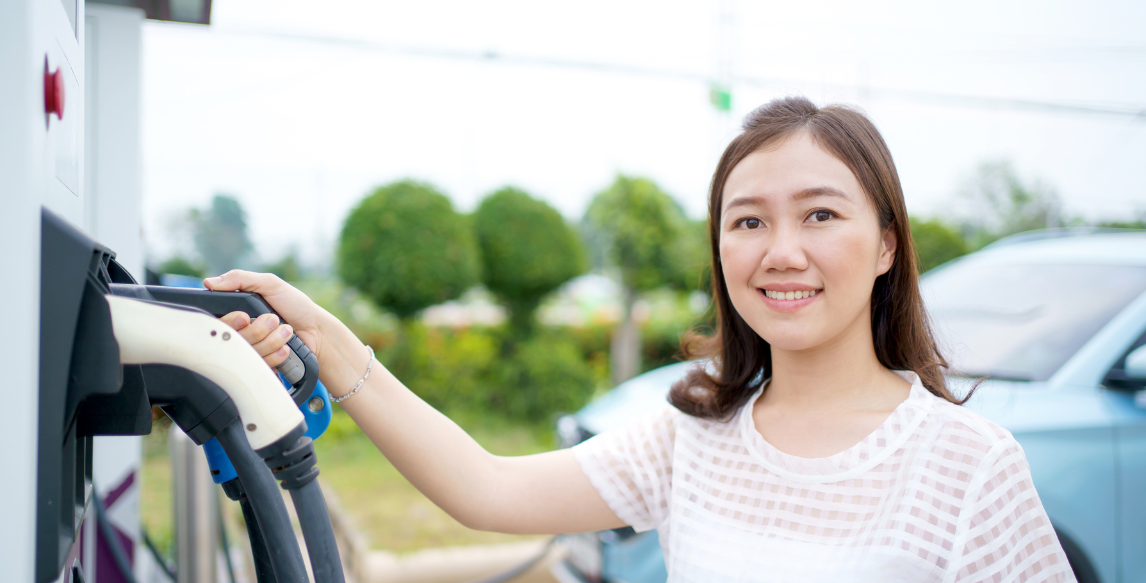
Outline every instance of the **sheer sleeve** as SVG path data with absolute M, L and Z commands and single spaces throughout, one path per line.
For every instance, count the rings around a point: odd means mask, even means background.
M 956 582 L 1045 582 L 1076 581 L 1065 554 L 1035 489 L 1026 458 L 1021 446 L 1008 435 L 1007 439 L 996 444 L 983 461 L 983 471 L 969 493 L 968 504 L 962 509 L 967 520 L 961 520 L 963 546 L 955 577 Z
M 639 420 L 624 427 L 597 435 L 573 448 L 574 455 L 589 480 L 613 512 L 623 521 L 639 532 L 656 528 L 668 515 L 672 470 L 672 460 L 677 418 L 681 414 L 670 406 L 656 414 Z

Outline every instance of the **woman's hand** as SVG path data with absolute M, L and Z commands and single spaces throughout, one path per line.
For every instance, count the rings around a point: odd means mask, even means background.
M 237 331 L 250 343 L 272 368 L 285 361 L 289 353 L 286 343 L 294 333 L 322 360 L 321 352 L 324 341 L 321 324 L 327 313 L 300 291 L 272 274 L 256 273 L 239 270 L 232 270 L 220 276 L 204 279 L 204 286 L 213 291 L 241 291 L 258 293 L 289 324 L 283 324 L 275 314 L 265 314 L 252 321 L 246 313 L 235 311 L 220 318 Z

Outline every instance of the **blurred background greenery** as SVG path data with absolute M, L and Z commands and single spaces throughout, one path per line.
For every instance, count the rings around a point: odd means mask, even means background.
M 648 178 L 620 175 L 596 195 L 582 219 L 570 222 L 548 204 L 511 185 L 490 193 L 472 214 L 457 213 L 448 196 L 429 184 L 405 179 L 369 192 L 347 217 L 335 251 L 334 273 L 300 264 L 296 248 L 266 262 L 255 256 L 247 231 L 246 212 L 234 196 L 218 194 L 207 209 L 188 209 L 182 226 L 190 232 L 185 252 L 151 264 L 156 273 L 201 277 L 235 268 L 269 270 L 300 288 L 374 348 L 379 361 L 424 399 L 453 418 L 491 451 L 511 456 L 552 449 L 555 417 L 579 409 L 595 395 L 638 373 L 675 361 L 681 335 L 708 314 L 709 245 L 706 221 L 687 218 L 678 202 Z M 453 521 L 407 484 L 340 409 L 336 409 L 333 423 L 317 444 L 323 481 L 335 490 L 373 546 L 399 552 L 434 546 L 487 543 L 520 538 L 470 531 Z M 1041 182 L 1023 182 L 1007 161 L 986 161 L 969 173 L 944 216 L 910 217 L 922 272 L 1010 235 L 1036 229 L 1067 227 L 1146 228 L 1146 216 L 1093 225 L 1061 214 L 1055 189 Z M 145 440 L 143 523 L 162 548 L 171 545 L 170 486 L 164 424 Z

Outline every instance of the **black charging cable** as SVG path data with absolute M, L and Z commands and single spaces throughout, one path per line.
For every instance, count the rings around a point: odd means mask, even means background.
M 275 583 L 276 581 L 271 559 L 262 536 L 261 529 L 241 482 L 237 477 L 220 485 L 229 499 L 239 503 L 247 531 L 256 578 L 256 583 Z
M 265 463 L 251 448 L 245 434 L 241 420 L 235 419 L 216 436 L 235 469 L 243 488 L 263 541 L 262 547 L 266 550 L 276 580 L 280 583 L 309 583 L 309 577 L 289 517 L 273 475 Z M 317 582 L 326 583 L 326 580 L 316 578 Z
M 553 536 L 546 544 L 535 556 L 517 566 L 502 573 L 489 577 L 470 582 L 471 583 L 504 583 L 513 579 L 523 574 L 534 566 L 544 558 L 557 541 L 559 537 Z
M 282 488 L 290 492 L 292 500 L 307 549 L 315 582 L 322 583 L 344 583 L 345 579 L 335 536 L 325 500 L 317 480 L 319 474 L 312 440 L 304 435 L 305 423 L 279 441 L 257 452 L 272 471 L 274 478 L 281 481 Z

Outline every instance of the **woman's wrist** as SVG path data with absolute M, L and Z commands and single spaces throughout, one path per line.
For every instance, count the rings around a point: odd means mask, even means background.
M 319 326 L 323 346 L 320 356 L 320 377 L 332 397 L 341 397 L 350 391 L 361 378 L 372 357 L 362 342 L 342 323 L 328 313 L 324 313 Z

